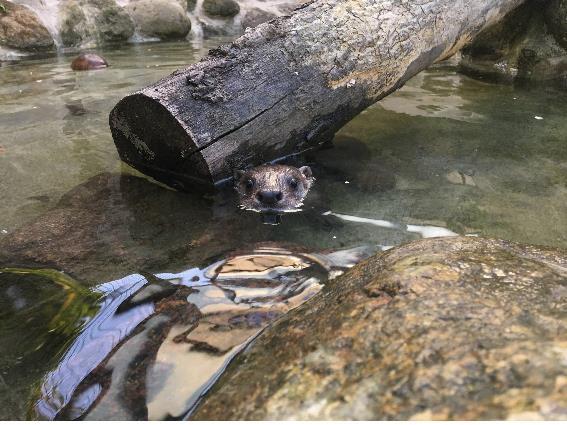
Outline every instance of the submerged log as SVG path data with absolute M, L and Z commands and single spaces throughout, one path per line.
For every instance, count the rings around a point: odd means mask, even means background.
M 453 55 L 483 29 L 496 22 L 524 0 L 314 0 L 287 16 L 281 17 L 252 29 L 231 44 L 212 50 L 201 62 L 178 71 L 156 83 L 122 99 L 110 113 L 110 125 L 114 140 L 123 161 L 169 185 L 184 190 L 210 188 L 216 183 L 232 175 L 233 170 L 274 160 L 329 141 L 337 130 L 364 109 L 402 86 L 407 80 L 430 65 Z

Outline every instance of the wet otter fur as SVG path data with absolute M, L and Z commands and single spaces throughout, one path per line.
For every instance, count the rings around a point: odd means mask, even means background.
M 299 211 L 307 194 L 315 181 L 310 167 L 304 166 L 298 168 L 287 165 L 263 165 L 244 171 L 240 170 L 236 171 L 234 176 L 235 188 L 238 194 L 241 208 L 265 214 L 279 216 L 281 213 Z

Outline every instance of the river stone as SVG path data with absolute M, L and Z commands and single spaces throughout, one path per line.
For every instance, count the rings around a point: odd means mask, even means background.
M 567 252 L 480 238 L 453 237 L 415 241 L 370 258 L 341 277 L 327 283 L 322 292 L 269 328 L 231 364 L 191 418 L 199 420 L 358 420 L 457 419 L 461 420 L 534 418 L 567 420 Z
M 236 1 L 232 0 L 203 0 L 203 9 L 206 14 L 213 17 L 232 17 L 238 14 L 240 10 L 240 6 Z
M 126 9 L 134 21 L 139 31 L 144 35 L 158 37 L 164 39 L 184 38 L 189 32 L 191 27 L 191 23 L 184 9 L 174 0 L 137 0 L 127 4 Z
M 0 0 L 0 45 L 12 48 L 31 51 L 42 50 L 48 50 L 54 48 L 54 41 L 50 33 L 40 21 L 35 13 L 31 10 L 23 6 L 4 0 Z
M 103 44 L 124 41 L 128 40 L 134 33 L 134 23 L 126 11 L 116 4 L 115 0 L 66 0 L 61 3 L 59 7 L 60 23 L 60 34 L 62 41 L 65 46 L 78 46 L 90 41 L 94 41 L 99 44 Z
M 267 22 L 277 17 L 277 15 L 268 11 L 257 8 L 252 9 L 248 10 L 242 19 L 241 24 L 243 28 L 253 28 L 265 22 Z
M 29 267 L 52 268 L 69 273 L 87 284 L 96 284 L 121 277 L 147 268 L 162 271 L 179 260 L 182 265 L 191 265 L 197 262 L 192 256 L 193 248 L 201 246 L 200 238 L 206 230 L 201 224 L 212 221 L 206 202 L 197 197 L 193 197 L 166 190 L 141 178 L 128 175 L 103 173 L 76 187 L 64 195 L 54 208 L 0 240 L 0 267 Z M 218 252 L 223 241 L 208 243 Z M 201 252 L 206 252 L 206 246 Z

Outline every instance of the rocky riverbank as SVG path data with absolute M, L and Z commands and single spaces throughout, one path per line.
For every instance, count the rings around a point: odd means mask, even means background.
M 567 419 L 567 252 L 478 238 L 455 237 L 416 241 L 376 256 L 355 267 L 347 274 L 328 283 L 322 292 L 268 329 L 228 369 L 192 417 L 196 419 L 252 420 L 427 419 Z
M 249 0 L 75 0 L 0 0 L 0 58 L 28 53 L 47 52 L 57 49 L 74 49 L 91 48 L 121 43 L 181 39 L 191 39 L 216 35 L 235 36 L 244 32 L 247 27 L 253 27 L 290 12 L 304 0 L 279 0 L 268 2 Z

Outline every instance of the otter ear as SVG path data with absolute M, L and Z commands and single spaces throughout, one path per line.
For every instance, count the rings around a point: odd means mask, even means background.
M 233 175 L 234 179 L 236 182 L 240 181 L 240 179 L 244 176 L 245 172 L 246 171 L 240 170 L 235 170 Z
M 299 168 L 300 172 L 308 179 L 313 177 L 313 174 L 311 168 L 308 166 L 303 166 Z

